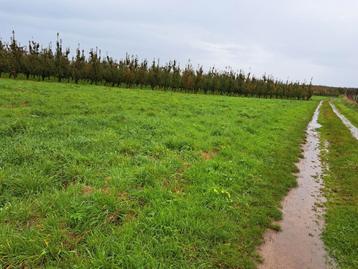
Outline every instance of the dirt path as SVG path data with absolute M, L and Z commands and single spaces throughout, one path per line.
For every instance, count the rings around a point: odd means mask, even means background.
M 316 129 L 321 127 L 318 123 L 318 118 L 321 102 L 317 108 L 310 123 L 307 128 L 307 142 L 303 145 L 304 157 L 298 163 L 299 172 L 297 176 L 298 187 L 291 190 L 285 198 L 283 202 L 283 220 L 279 223 L 281 227 L 282 232 L 268 231 L 265 235 L 265 242 L 260 248 L 260 253 L 265 261 L 257 268 L 266 269 L 318 269 L 331 268 L 328 264 L 327 254 L 320 236 L 323 225 L 323 209 L 321 205 L 324 201 L 321 191 L 322 185 L 322 168 L 320 160 L 319 137 Z
M 341 120 L 347 127 L 349 129 L 355 139 L 356 138 L 358 141 L 358 128 L 353 125 L 345 116 L 341 114 L 335 106 L 335 105 L 330 102 L 330 106 L 331 106 L 334 112 Z

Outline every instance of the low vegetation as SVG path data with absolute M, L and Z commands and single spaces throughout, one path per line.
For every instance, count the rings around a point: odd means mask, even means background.
M 322 145 L 325 153 L 324 159 L 328 167 L 326 173 L 324 181 L 326 186 L 325 190 L 327 198 L 326 227 L 323 237 L 324 241 L 330 252 L 337 262 L 340 268 L 358 268 L 358 142 L 335 114 L 327 102 L 325 102 L 322 107 L 320 122 L 323 126 L 321 130 Z M 335 104 L 341 104 L 340 109 L 343 108 L 345 101 L 339 100 Z M 355 115 L 350 119 L 358 119 L 358 113 L 356 109 Z M 347 110 L 342 111 L 348 118 L 348 107 Z
M 169 92 L 120 89 L 97 86 L 0 79 L 0 264 L 5 268 L 34 268 L 38 267 L 83 268 L 254 268 L 258 260 L 256 248 L 262 241 L 262 235 L 272 222 L 280 218 L 279 204 L 289 189 L 295 185 L 294 171 L 305 129 L 317 105 L 317 100 L 306 101 L 236 98 L 224 96 L 194 95 Z M 337 229 L 337 237 L 347 237 L 352 255 L 355 250 L 357 228 L 347 222 L 356 219 L 356 208 L 349 200 L 345 211 L 338 210 L 340 218 L 336 220 L 336 205 L 345 199 L 341 192 L 354 199 L 357 188 L 347 178 L 347 187 L 344 182 L 330 183 L 338 198 L 331 199 L 328 221 L 328 232 Z M 332 163 L 332 168 L 345 167 L 339 172 L 349 174 L 356 166 L 357 160 L 346 163 L 342 162 Z M 331 143 L 332 153 L 342 159 L 348 151 L 336 149 L 335 143 Z M 326 241 L 338 249 L 341 243 L 327 236 Z M 341 224 L 334 221 L 342 222 L 346 230 L 338 229 Z M 342 126 L 336 132 L 346 134 Z M 345 136 L 343 141 L 352 142 Z

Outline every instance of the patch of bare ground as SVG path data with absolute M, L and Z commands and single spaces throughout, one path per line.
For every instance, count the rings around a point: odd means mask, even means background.
M 5 108 L 11 108 L 9 109 L 16 108 L 20 108 L 27 107 L 31 104 L 27 101 L 20 101 L 22 102 L 14 103 L 0 105 L 0 107 Z
M 182 195 L 185 194 L 184 188 L 185 186 L 184 182 L 183 175 L 187 169 L 191 167 L 191 164 L 187 162 L 184 162 L 181 167 L 177 169 L 175 173 L 169 178 L 164 180 L 163 182 L 163 186 L 167 189 L 174 193 L 178 195 Z
M 93 193 L 95 189 L 92 187 L 88 185 L 84 185 L 86 186 L 83 186 L 81 192 L 82 190 L 82 194 L 87 195 L 89 195 Z
M 210 160 L 214 158 L 218 153 L 219 151 L 215 149 L 213 150 L 208 151 L 204 151 L 201 153 L 201 157 L 205 160 Z

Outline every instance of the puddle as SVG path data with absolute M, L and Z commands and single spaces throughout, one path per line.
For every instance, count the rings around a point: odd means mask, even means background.
M 335 106 L 334 104 L 330 103 L 330 105 L 332 108 L 334 112 L 341 120 L 344 124 L 349 129 L 355 139 L 356 138 L 358 141 L 358 128 L 353 125 L 345 116 L 341 114 Z
M 329 260 L 320 236 L 324 225 L 323 212 L 324 214 L 323 204 L 325 200 L 322 194 L 322 168 L 320 158 L 319 138 L 317 128 L 321 127 L 318 122 L 319 110 L 323 101 L 321 101 L 316 110 L 311 121 L 308 125 L 306 132 L 307 136 L 307 141 L 303 146 L 303 157 L 297 165 L 299 169 L 297 176 L 298 186 L 290 191 L 282 203 L 283 220 L 279 222 L 282 231 L 278 232 L 270 230 L 265 233 L 265 243 L 260 247 L 259 252 L 265 261 L 257 267 L 261 269 L 315 269 L 334 268 L 329 264 L 334 264 Z

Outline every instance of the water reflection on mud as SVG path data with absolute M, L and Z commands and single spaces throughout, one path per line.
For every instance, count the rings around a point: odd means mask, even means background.
M 321 190 L 323 186 L 322 181 L 322 168 L 320 159 L 319 138 L 317 129 L 321 127 L 318 122 L 319 111 L 322 101 L 317 108 L 310 123 L 307 128 L 307 138 L 306 142 L 303 146 L 303 157 L 297 165 L 299 169 L 297 176 L 298 187 L 291 190 L 285 198 L 282 204 L 283 220 L 279 223 L 281 227 L 281 232 L 269 231 L 265 234 L 265 243 L 261 246 L 259 252 L 265 261 L 257 268 L 274 269 L 294 269 L 317 268 L 323 269 L 331 267 L 328 262 L 327 254 L 325 250 L 324 245 L 320 237 L 323 226 L 323 208 L 324 198 Z

